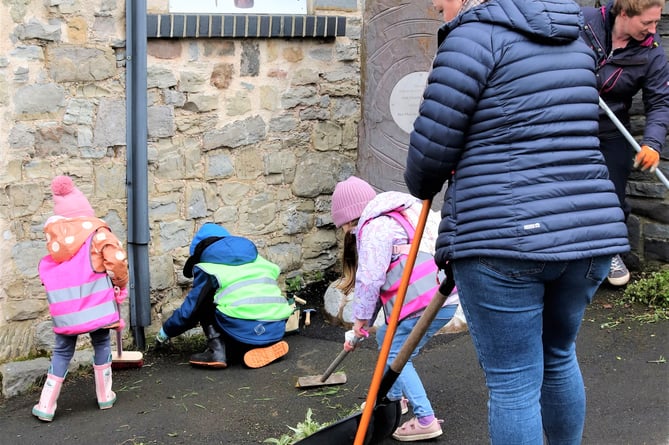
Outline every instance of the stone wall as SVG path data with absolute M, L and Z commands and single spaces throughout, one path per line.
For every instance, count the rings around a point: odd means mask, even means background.
M 181 273 L 192 237 L 201 224 L 211 220 L 255 241 L 262 255 L 281 266 L 283 279 L 294 277 L 317 278 L 337 262 L 337 241 L 329 214 L 329 197 L 336 183 L 354 173 L 360 112 L 359 15 L 347 2 L 320 2 L 330 5 L 315 15 L 346 15 L 346 35 L 334 38 L 149 39 L 148 44 L 148 164 L 152 322 L 148 335 L 159 329 L 161 319 L 181 302 L 191 283 Z M 45 296 L 37 274 L 37 263 L 45 253 L 42 224 L 53 211 L 49 182 L 56 174 L 70 174 L 89 199 L 98 216 L 106 220 L 123 241 L 126 237 L 125 2 L 121 0 L 86 2 L 79 0 L 24 1 L 10 0 L 0 5 L 2 25 L 0 99 L 2 130 L 0 148 L 0 231 L 0 253 L 4 263 L 0 273 L 0 362 L 51 349 L 52 335 Z M 167 1 L 148 1 L 148 14 L 167 14 Z

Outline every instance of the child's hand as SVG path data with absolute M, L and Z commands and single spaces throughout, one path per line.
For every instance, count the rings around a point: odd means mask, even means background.
M 360 337 L 356 335 L 354 330 L 350 330 L 345 333 L 344 351 L 345 349 L 348 353 L 352 351 L 356 348 L 357 344 L 363 340 L 368 336 L 368 332 L 364 331 L 366 335 L 364 337 Z
M 354 330 L 356 336 L 359 337 L 367 337 L 369 336 L 368 329 L 368 324 L 367 320 L 363 320 L 355 319 L 354 323 L 353 324 L 353 332 Z
M 161 327 L 160 331 L 158 333 L 157 332 L 155 345 L 156 349 L 159 349 L 163 347 L 169 343 L 170 338 L 165 332 L 163 328 Z
M 119 305 L 123 303 L 127 297 L 128 293 L 127 287 L 121 289 L 117 286 L 115 286 L 114 289 L 115 295 L 115 299 L 117 303 Z

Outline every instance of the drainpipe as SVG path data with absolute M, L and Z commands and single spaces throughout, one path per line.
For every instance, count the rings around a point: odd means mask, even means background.
M 150 239 L 148 217 L 148 199 L 147 122 L 147 82 L 146 78 L 147 60 L 146 0 L 126 0 L 126 132 L 127 154 L 126 179 L 127 199 L 129 283 L 130 307 L 130 324 L 136 348 L 142 350 L 146 349 L 144 327 L 150 325 L 150 284 L 148 246 Z

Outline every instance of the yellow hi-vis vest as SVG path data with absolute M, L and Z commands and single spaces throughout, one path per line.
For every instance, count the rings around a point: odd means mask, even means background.
M 282 293 L 277 281 L 281 268 L 258 255 L 255 261 L 240 265 L 229 265 L 210 263 L 199 263 L 195 266 L 207 273 L 215 276 L 219 284 L 219 288 L 213 298 L 218 311 L 227 316 L 239 319 L 268 321 L 285 320 L 291 315 L 294 309 Z

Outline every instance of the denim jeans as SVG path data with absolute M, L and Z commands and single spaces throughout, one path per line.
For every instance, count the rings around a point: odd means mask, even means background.
M 562 262 L 547 262 L 483 257 L 459 259 L 452 262 L 454 275 L 462 306 L 489 392 L 488 409 L 490 442 L 494 445 L 542 445 L 544 432 L 550 445 L 576 445 L 581 443 L 585 414 L 585 390 L 575 351 L 575 342 L 586 307 L 608 272 L 611 258 L 607 256 Z
M 51 362 L 50 373 L 59 377 L 65 377 L 71 360 L 74 354 L 78 335 L 67 335 L 55 334 L 55 343 Z M 95 365 L 101 365 L 111 362 L 111 354 L 110 329 L 100 329 L 89 333 L 94 351 L 94 361 Z
M 413 364 L 413 359 L 432 336 L 452 318 L 458 305 L 448 305 L 441 308 L 434 320 L 430 325 L 425 335 L 421 340 L 400 373 L 396 381 L 388 392 L 387 396 L 389 400 L 399 400 L 403 395 L 408 399 L 415 417 L 423 417 L 435 414 L 428 398 L 420 378 Z M 420 317 L 413 317 L 402 320 L 398 325 L 390 349 L 386 369 L 388 368 L 399 352 Z M 376 337 L 380 349 L 387 330 L 387 324 L 377 328 Z

